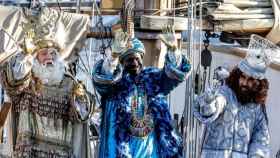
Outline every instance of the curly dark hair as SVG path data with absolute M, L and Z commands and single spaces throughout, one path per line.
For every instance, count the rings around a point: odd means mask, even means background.
M 240 87 L 239 81 L 240 77 L 246 75 L 237 67 L 235 67 L 231 72 L 229 77 L 226 80 L 226 84 L 234 91 L 239 102 L 242 104 L 250 103 L 251 102 L 263 105 L 265 105 L 266 100 L 269 87 L 269 83 L 267 79 L 256 79 L 252 77 L 249 78 L 250 82 L 252 82 L 253 86 L 246 91 L 242 90 L 241 85 Z

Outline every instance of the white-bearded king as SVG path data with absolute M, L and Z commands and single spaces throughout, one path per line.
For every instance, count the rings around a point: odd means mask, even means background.
M 40 40 L 33 46 L 37 46 L 31 52 L 26 49 L 13 58 L 5 64 L 5 68 L 1 70 L 1 77 L 2 83 L 11 99 L 12 105 L 12 109 L 13 157 L 19 158 L 43 158 L 47 157 L 60 158 L 83 158 L 90 157 L 90 153 L 88 141 L 88 132 L 86 120 L 88 119 L 92 103 L 89 95 L 82 84 L 75 82 L 72 78 L 65 76 L 65 64 L 59 55 L 59 47 L 53 41 L 47 40 Z

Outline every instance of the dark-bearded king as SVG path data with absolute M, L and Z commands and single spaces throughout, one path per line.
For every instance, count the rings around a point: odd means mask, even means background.
M 268 65 L 267 56 L 261 48 L 249 50 L 249 55 L 238 64 L 231 72 L 225 81 L 226 84 L 214 89 L 210 89 L 198 97 L 194 105 L 194 114 L 198 120 L 205 124 L 205 131 L 202 146 L 201 158 L 270 158 L 270 138 L 268 126 L 268 119 L 265 110 L 265 103 L 269 86 L 269 83 L 264 74 Z M 252 38 L 261 38 L 254 35 Z M 263 44 L 261 43 L 257 43 L 258 46 Z M 262 39 L 257 41 L 263 41 Z

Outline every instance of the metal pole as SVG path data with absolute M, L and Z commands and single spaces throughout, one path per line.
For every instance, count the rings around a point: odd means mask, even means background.
M 202 126 L 201 125 L 199 121 L 197 119 L 196 122 L 196 137 L 195 135 L 196 139 L 196 151 L 195 149 L 196 154 L 196 158 L 198 158 L 200 157 L 201 141 L 202 140 L 200 136 L 204 135 L 203 134 Z M 200 26 L 199 35 L 199 53 L 198 51 L 199 55 L 198 59 L 199 63 L 198 62 L 199 66 L 198 65 L 199 72 L 199 80 L 198 83 L 200 88 L 201 83 L 199 82 L 201 82 L 200 78 L 201 74 L 201 58 L 202 46 L 201 42 L 202 44 L 202 38 L 203 34 L 202 29 Z M 199 25 L 202 26 L 202 0 L 199 0 Z M 198 91 L 198 95 L 200 95 L 201 89 Z
M 190 115 L 191 121 L 191 138 L 191 142 L 190 142 L 192 146 L 191 151 L 191 157 L 194 158 L 195 158 L 195 148 L 196 144 L 195 137 L 196 132 L 195 127 L 195 122 L 193 114 L 193 110 L 194 94 L 194 86 L 193 86 L 195 75 L 194 73 L 191 74 L 190 87 L 190 101 L 189 105 L 191 110 L 190 109 L 191 113 Z M 193 0 L 193 13 L 192 30 L 193 28 L 192 37 L 196 37 L 195 36 L 195 34 L 197 30 L 196 25 L 196 4 L 197 0 Z M 195 60 L 195 55 L 194 57 L 195 52 L 193 51 L 195 51 L 193 46 L 194 46 L 195 39 L 193 38 L 192 39 L 192 45 L 191 49 L 192 49 L 191 53 L 193 64 Z
M 186 83 L 185 103 L 184 118 L 183 127 L 184 125 L 184 157 L 193 158 L 198 158 L 200 149 L 200 140 L 199 136 L 200 130 L 199 122 L 194 118 L 193 113 L 193 106 L 195 95 L 194 91 L 195 91 L 194 85 L 195 83 L 194 78 L 195 80 L 195 73 L 192 73 L 188 79 Z M 199 72 L 199 76 L 201 75 L 200 68 L 201 68 L 200 64 L 201 46 L 199 52 L 193 48 L 194 43 L 197 39 L 193 38 L 198 34 L 199 34 L 199 41 L 201 44 L 202 38 L 201 40 L 202 34 L 202 33 L 197 26 L 195 12 L 196 14 L 196 6 L 197 0 L 190 0 L 188 6 L 188 28 L 187 51 L 187 55 L 192 62 L 192 68 L 197 67 L 193 65 L 195 64 L 199 64 L 198 66 Z M 201 13 L 202 8 L 200 5 L 200 17 L 199 15 L 200 25 L 202 22 L 202 18 Z M 198 53 L 199 57 L 197 63 L 193 62 L 196 60 L 195 55 L 193 54 Z M 199 0 L 200 4 L 203 3 Z
M 185 100 L 184 115 L 183 128 L 184 126 L 184 157 L 190 157 L 190 149 L 189 145 L 190 131 L 190 117 L 191 113 L 190 108 L 190 96 L 191 88 L 190 90 L 191 84 L 192 76 L 191 74 L 189 78 L 186 82 Z M 192 49 L 192 39 L 193 13 L 193 0 L 190 0 L 188 4 L 188 29 L 187 48 L 187 54 L 186 54 L 189 59 L 192 60 L 192 53 L 191 55 Z
M 77 1 L 76 8 L 77 6 L 76 10 L 76 13 L 80 13 L 81 4 L 81 0 L 77 0 L 76 3 Z

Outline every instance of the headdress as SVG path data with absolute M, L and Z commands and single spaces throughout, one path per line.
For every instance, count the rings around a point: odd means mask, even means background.
M 136 53 L 140 54 L 142 58 L 143 58 L 145 51 L 144 45 L 139 39 L 135 38 L 134 38 L 130 41 L 129 42 L 129 47 L 127 51 L 122 53 L 120 56 L 120 61 L 121 61 L 128 55 Z
M 50 40 L 46 43 L 50 43 L 52 42 L 59 46 L 60 50 L 59 53 L 61 58 L 65 59 L 69 61 L 73 61 L 77 58 L 76 53 L 78 53 L 80 49 L 84 43 L 85 36 L 88 30 L 90 22 L 89 16 L 84 14 L 78 14 L 65 12 L 45 7 L 42 7 L 38 10 L 22 8 L 14 7 L 0 6 L 1 15 L 0 24 L 0 34 L 3 40 L 0 45 L 0 64 L 18 53 L 19 43 L 22 47 L 26 43 L 35 46 L 39 39 Z
M 32 54 L 34 52 L 38 51 L 39 49 L 46 48 L 51 48 L 49 47 L 55 48 L 59 50 L 61 48 L 56 41 L 57 40 L 55 36 L 57 24 L 60 17 L 60 14 L 57 12 L 53 12 L 50 14 L 46 15 L 46 10 L 44 10 L 35 15 L 31 13 L 31 15 L 27 14 L 26 19 L 26 23 L 25 21 L 22 25 L 24 33 L 24 37 L 22 45 L 23 49 L 28 53 Z
M 252 36 L 251 34 L 250 42 L 248 47 L 248 51 L 246 57 L 238 64 L 238 68 L 244 73 L 256 79 L 264 79 L 265 77 L 265 73 L 267 68 L 275 59 L 280 57 L 280 51 L 279 47 L 267 39 L 263 38 L 260 36 L 253 34 Z
M 62 58 L 68 58 L 72 52 L 74 48 L 80 48 L 84 38 L 83 38 L 87 30 L 89 22 L 88 16 L 80 15 L 82 14 L 77 14 L 67 13 L 45 7 L 40 10 L 36 16 L 32 14 L 27 14 L 25 23 L 23 22 L 22 26 L 24 33 L 23 48 L 28 48 L 28 45 L 33 45 L 34 49 L 26 51 L 36 51 L 43 48 L 50 48 L 50 47 L 58 49 L 59 53 Z

